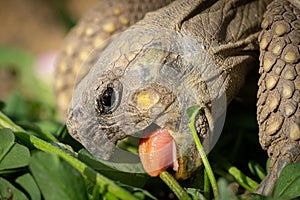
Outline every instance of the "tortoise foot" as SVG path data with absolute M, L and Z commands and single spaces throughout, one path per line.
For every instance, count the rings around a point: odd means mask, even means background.
M 286 147 L 282 148 L 279 154 L 275 159 L 271 158 L 270 169 L 268 174 L 255 191 L 256 193 L 268 196 L 272 194 L 276 186 L 277 182 L 277 181 L 282 170 L 287 164 L 296 162 L 300 162 L 300 146 L 291 144 L 292 145 L 287 145 Z

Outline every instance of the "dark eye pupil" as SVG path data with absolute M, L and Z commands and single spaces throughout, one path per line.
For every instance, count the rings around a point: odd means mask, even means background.
M 113 89 L 114 88 L 108 87 L 104 92 L 102 95 L 101 100 L 101 105 L 103 106 L 104 112 L 110 111 L 108 110 L 111 108 L 115 101 L 115 93 Z

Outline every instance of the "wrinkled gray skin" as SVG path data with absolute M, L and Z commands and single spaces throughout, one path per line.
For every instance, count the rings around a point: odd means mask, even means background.
M 67 125 L 71 135 L 84 145 L 89 151 L 97 157 L 108 160 L 114 160 L 116 156 L 115 144 L 129 135 L 133 135 L 137 132 L 148 129 L 154 125 L 167 129 L 173 137 L 176 143 L 179 166 L 179 170 L 175 174 L 176 178 L 188 178 L 201 164 L 198 154 L 192 141 L 188 127 L 188 119 L 185 113 L 186 109 L 193 105 L 200 105 L 201 109 L 197 117 L 196 126 L 207 152 L 212 148 L 222 127 L 222 121 L 227 105 L 237 93 L 244 81 L 247 72 L 251 69 L 258 58 L 258 36 L 261 31 L 261 23 L 269 1 L 235 1 L 221 0 L 217 1 L 191 0 L 178 0 L 163 8 L 147 14 L 144 19 L 132 26 L 120 35 L 113 38 L 107 48 L 101 53 L 97 49 L 86 63 L 91 68 L 88 74 L 79 80 L 74 90 L 73 97 L 67 116 Z M 283 167 L 288 163 L 297 161 L 299 154 L 299 141 L 297 138 L 289 150 L 289 158 L 284 155 L 276 157 L 270 173 L 266 180 L 259 188 L 258 192 L 267 194 L 271 193 L 279 173 Z M 299 132 L 299 124 L 295 125 L 296 137 Z M 272 146 L 272 139 L 268 138 L 270 145 L 265 148 Z M 276 162 L 282 159 L 286 162 Z

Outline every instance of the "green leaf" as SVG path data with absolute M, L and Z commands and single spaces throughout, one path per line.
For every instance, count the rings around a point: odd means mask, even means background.
M 71 146 L 72 146 L 73 149 L 77 152 L 82 149 L 84 148 L 79 142 L 72 137 L 70 135 L 68 132 L 66 125 L 64 125 L 60 127 L 55 134 L 59 139 L 60 137 L 60 141 Z
M 160 179 L 164 181 L 164 182 L 174 193 L 178 198 L 178 199 L 185 200 L 191 200 L 191 199 L 187 192 L 181 186 L 176 180 L 170 173 L 166 171 L 162 171 L 159 175 Z
M 192 197 L 193 200 L 206 200 L 206 199 L 202 194 L 200 189 L 192 188 L 187 188 L 186 190 L 188 194 Z
M 26 192 L 30 195 L 30 199 L 36 200 L 40 200 L 41 199 L 41 195 L 38 187 L 35 181 L 32 176 L 28 173 L 25 174 L 21 176 L 16 179 L 16 183 L 17 183 L 22 187 L 23 187 Z
M 3 159 L 8 152 L 10 150 L 14 143 L 14 139 L 15 139 L 14 135 L 10 129 L 1 129 L 0 132 L 0 163 L 1 163 Z
M 9 116 L 13 117 L 14 120 L 27 119 L 28 119 L 31 117 L 32 113 L 30 112 L 33 112 L 29 110 L 29 107 L 25 101 L 25 100 L 21 95 L 20 93 L 16 92 L 14 92 L 6 102 L 6 105 L 4 109 L 3 108 L 3 112 Z
M 267 197 L 259 194 L 251 193 L 250 194 L 246 194 L 239 196 L 239 199 L 242 200 L 275 200 L 270 197 Z
M 83 200 L 88 199 L 88 197 L 84 180 L 80 173 L 68 163 L 60 158 L 56 155 L 43 152 L 38 152 L 33 155 L 30 161 L 29 167 L 43 195 L 46 200 L 54 200 L 58 199 L 71 200 Z
M 248 161 L 248 165 L 250 172 L 254 175 L 255 175 L 261 179 L 259 180 L 263 180 L 265 178 L 266 174 L 265 170 L 255 161 L 250 161 L 249 163 Z
M 35 125 L 42 131 L 46 131 L 46 130 L 52 134 L 53 136 L 60 127 L 62 125 L 58 123 L 59 122 L 49 121 L 38 121 L 34 123 L 36 124 Z
M 235 181 L 239 183 L 240 185 L 241 186 L 247 190 L 251 191 L 252 193 L 259 185 L 259 184 L 251 178 L 247 176 L 241 170 L 234 166 L 230 163 L 225 160 L 221 159 L 223 158 L 217 158 L 221 160 L 221 164 L 220 164 L 222 168 L 226 170 L 227 172 L 228 173 L 234 177 Z
M 93 189 L 92 194 L 92 198 L 91 196 L 90 200 L 99 200 L 100 195 L 100 191 L 99 193 L 100 186 L 96 184 Z
M 298 197 L 300 197 L 300 164 L 299 162 L 297 163 L 288 164 L 282 171 L 279 177 L 274 193 L 274 197 L 279 198 L 279 197 L 282 198 L 290 199 Z
M 45 105 L 52 107 L 56 106 L 55 105 L 54 94 L 53 96 L 52 88 L 47 85 L 43 83 L 37 79 L 34 67 L 35 58 L 33 54 L 28 53 L 27 51 L 23 51 L 18 49 L 6 47 L 0 45 L 0 67 L 12 68 L 15 69 L 20 76 L 17 81 L 18 85 L 16 89 L 27 96 L 34 99 L 37 102 L 41 102 Z
M 6 200 L 5 199 L 22 200 L 28 200 L 28 199 L 21 191 L 17 189 L 10 183 L 6 180 L 0 177 L 0 199 Z
M 27 166 L 29 162 L 30 154 L 28 148 L 22 145 L 15 143 L 11 149 L 1 162 L 0 165 L 0 170 L 6 169 L 10 169 L 22 167 Z
M 140 187 L 144 186 L 147 181 L 150 177 L 148 175 L 140 173 L 130 173 L 117 170 L 118 169 L 131 168 L 131 170 L 134 166 L 138 168 L 137 171 L 140 171 L 144 168 L 141 168 L 140 164 L 134 165 L 135 164 L 118 163 L 114 163 L 98 159 L 92 156 L 87 150 L 83 149 L 79 151 L 78 155 L 78 159 L 82 161 L 93 168 L 94 170 L 98 171 L 105 176 L 116 181 L 118 181 L 124 184 L 131 185 L 131 186 Z
M 219 195 L 217 199 L 218 200 L 237 200 L 237 199 L 232 192 L 232 191 L 229 190 L 227 181 L 223 178 L 220 178 L 218 182 L 219 194 Z
M 189 119 L 192 119 L 195 115 L 196 114 L 197 114 L 200 109 L 200 106 L 198 105 L 193 105 L 195 106 L 190 106 L 192 107 L 187 108 L 186 112 L 188 116 Z
M 109 193 L 121 199 L 137 199 L 137 198 L 119 186 L 114 182 L 102 175 L 98 173 L 90 167 L 85 164 L 62 150 L 56 147 L 51 144 L 25 132 L 15 132 L 15 136 L 21 142 L 29 146 L 32 146 L 38 149 L 49 153 L 53 153 L 58 156 L 66 162 L 67 162 L 76 169 L 86 178 L 87 182 L 92 184 L 96 184 L 100 186 L 100 193 Z M 1 111 L 0 113 L 0 123 L 1 121 Z
M 139 199 L 157 199 L 147 191 L 140 188 L 138 188 L 126 185 L 120 185 L 124 188 Z
M 58 142 L 58 141 L 54 136 L 54 135 L 47 131 L 45 131 L 46 129 L 45 130 L 40 128 L 39 126 L 31 122 L 22 122 L 18 123 L 18 124 L 28 131 L 34 135 L 35 135 L 50 142 Z
M 13 145 L 11 145 L 12 141 L 14 140 L 14 136 L 12 132 L 8 129 L 1 129 L 0 134 L 1 141 L 0 143 L 1 149 L 7 149 L 2 152 L 5 152 L 4 154 L 2 153 L 0 159 L 0 170 L 8 169 L 12 169 L 26 166 L 29 163 L 30 153 L 27 147 L 21 145 L 17 143 L 13 143 Z M 6 142 L 9 144 L 4 144 L 2 143 Z
M 23 129 L 19 126 L 17 125 L 13 122 L 4 114 L 0 111 L 0 129 L 3 128 L 9 128 L 14 131 L 23 131 Z

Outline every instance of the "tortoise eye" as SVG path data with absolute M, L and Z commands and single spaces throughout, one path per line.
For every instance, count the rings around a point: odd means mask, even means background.
M 111 113 L 112 110 L 116 101 L 116 94 L 113 88 L 109 86 L 108 86 L 106 90 L 100 95 L 100 97 L 97 102 L 99 110 L 101 114 L 107 114 Z
M 96 102 L 95 100 L 96 106 L 96 110 L 100 115 L 107 114 L 112 114 L 113 111 L 117 109 L 121 101 L 123 90 L 122 84 L 118 80 L 114 80 L 114 81 L 106 85 L 107 86 L 101 89 L 103 90 L 99 90 L 100 88 L 95 89 L 99 91 L 99 93 L 97 92 L 95 98 L 96 96 Z
M 109 109 L 114 103 L 115 101 L 115 93 L 113 88 L 112 87 L 108 87 L 104 92 L 101 98 L 101 104 L 105 107 Z

